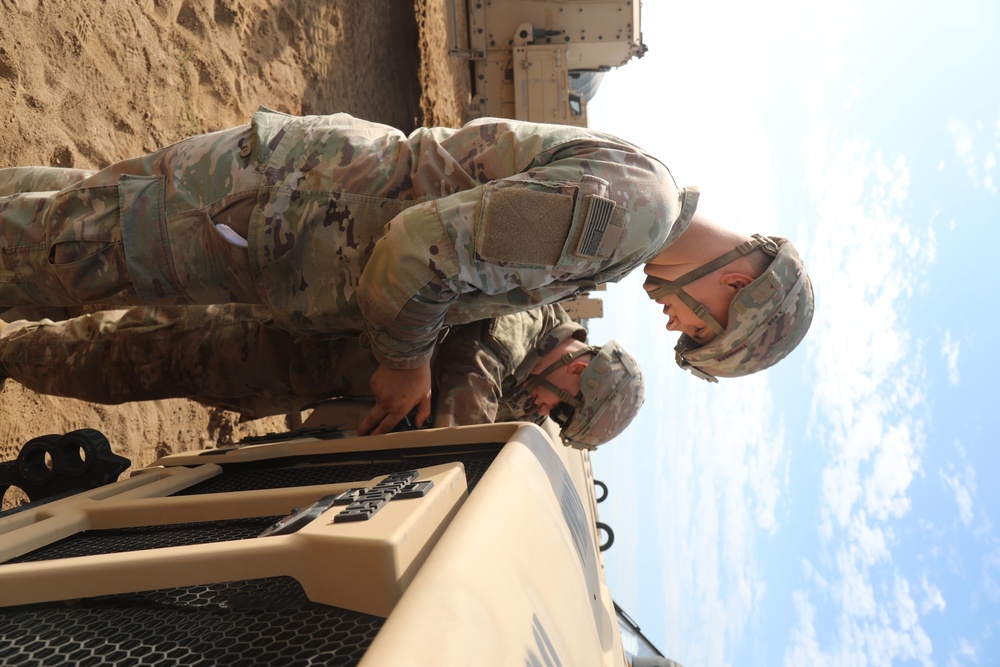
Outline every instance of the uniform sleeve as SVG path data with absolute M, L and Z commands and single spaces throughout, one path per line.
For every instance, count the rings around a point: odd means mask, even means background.
M 405 210 L 389 223 L 385 236 L 377 243 L 359 282 L 359 302 L 374 353 L 381 363 L 400 369 L 426 364 L 450 308 L 463 294 L 470 303 L 489 303 L 488 309 L 479 309 L 472 317 L 497 316 L 530 308 L 574 293 L 573 284 L 619 277 L 646 260 L 650 249 L 658 247 L 675 217 L 656 203 L 671 195 L 676 206 L 677 190 L 662 195 L 652 191 L 664 185 L 662 173 L 590 155 L 562 158 L 538 167 Z M 459 308 L 448 317 L 453 321 L 468 321 Z M 632 196 L 639 189 L 643 197 Z
M 522 380 L 531 369 L 521 368 L 528 358 L 535 360 L 551 343 L 549 333 L 570 319 L 559 305 L 548 305 L 531 310 L 452 328 L 439 351 L 436 364 L 437 396 L 435 423 L 439 425 L 489 423 L 496 421 L 499 405 L 504 398 L 503 388 L 512 376 Z
M 487 322 L 476 322 L 452 329 L 440 348 L 436 370 L 436 382 L 435 425 L 440 426 L 491 423 L 495 421 L 502 392 L 502 380 L 509 370 L 509 362 L 499 350 L 488 344 L 484 338 Z

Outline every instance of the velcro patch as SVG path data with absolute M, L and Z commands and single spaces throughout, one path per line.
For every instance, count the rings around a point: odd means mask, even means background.
M 584 222 L 582 231 L 575 252 L 577 256 L 601 259 L 609 257 L 616 247 L 622 234 L 625 214 L 625 208 L 617 205 L 614 201 L 595 195 L 585 195 L 582 214 Z
M 751 293 L 753 300 L 758 303 L 763 303 L 768 301 L 776 291 L 781 290 L 781 280 L 771 271 L 753 290 Z
M 485 204 L 481 228 L 477 236 L 477 252 L 483 259 L 524 265 L 557 266 L 572 224 L 573 196 L 520 188 L 498 188 L 491 193 L 489 199 Z

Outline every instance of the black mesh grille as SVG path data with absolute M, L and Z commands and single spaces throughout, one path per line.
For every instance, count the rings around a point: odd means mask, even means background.
M 502 445 L 488 445 L 486 450 L 460 452 L 452 454 L 440 454 L 424 455 L 410 451 L 402 454 L 398 451 L 373 453 L 363 460 L 358 460 L 357 454 L 352 454 L 349 459 L 345 456 L 339 461 L 333 456 L 322 459 L 316 459 L 305 465 L 301 459 L 292 459 L 282 462 L 271 461 L 264 463 L 226 465 L 224 473 L 182 491 L 175 495 L 192 495 L 337 483 L 371 479 L 375 477 L 414 468 L 426 467 L 459 461 L 465 466 L 468 487 L 470 492 L 489 466 Z
M 376 461 L 349 462 L 317 461 L 305 463 L 300 459 L 288 459 L 281 462 L 268 462 L 266 468 L 261 464 L 228 465 L 222 474 L 186 489 L 177 495 L 199 495 L 215 493 L 292 487 L 364 480 L 409 469 L 459 461 L 465 465 L 468 487 L 472 489 L 485 472 L 495 456 L 500 445 L 491 445 L 489 450 L 447 455 L 423 456 L 409 454 Z M 105 530 L 92 530 L 76 534 L 6 562 L 10 563 L 51 560 L 73 557 L 134 551 L 164 547 L 202 544 L 254 538 L 281 517 L 261 517 L 218 522 L 176 524 Z
M 216 665 L 357 665 L 383 623 L 382 618 L 310 602 L 295 579 L 282 577 L 92 598 L 70 605 L 60 602 L 0 610 L 0 664 L 27 667 L 103 665 L 177 665 L 186 667 Z
M 384 621 L 380 618 L 310 602 L 294 578 L 276 578 L 99 597 L 68 603 L 58 602 L 0 610 L 0 665 L 38 666 L 63 665 L 214 665 L 279 664 L 285 667 L 301 665 L 354 665 L 360 660 Z M 183 491 L 184 496 L 366 480 L 398 471 L 462 461 L 471 492 L 503 444 L 495 444 L 365 454 L 361 461 L 357 453 L 242 464 L 226 464 L 222 474 Z M 8 562 L 24 562 L 253 538 L 274 522 L 276 516 L 249 519 L 86 531 Z
M 239 519 L 220 522 L 190 523 L 87 531 L 76 534 L 7 562 L 11 563 L 52 560 L 81 556 L 137 551 L 167 547 L 192 545 L 254 538 L 280 517 L 256 517 L 249 519 Z

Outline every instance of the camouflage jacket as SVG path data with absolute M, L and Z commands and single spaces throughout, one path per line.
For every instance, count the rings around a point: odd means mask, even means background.
M 678 189 L 667 168 L 635 146 L 614 137 L 586 129 L 485 118 L 458 129 L 422 128 L 407 137 L 395 129 L 342 115 L 294 117 L 262 109 L 253 118 L 257 169 L 265 178 L 249 226 L 250 261 L 261 297 L 284 327 L 297 331 L 339 336 L 362 332 L 379 362 L 400 369 L 426 364 L 442 329 L 450 325 L 485 319 L 553 302 L 603 282 L 616 281 L 672 243 L 687 228 L 696 198 Z
M 453 328 L 440 346 L 434 362 L 436 391 L 435 424 L 447 425 L 448 415 L 453 415 L 456 424 L 469 424 L 519 420 L 535 421 L 538 417 L 531 394 L 523 388 L 523 384 L 540 358 L 565 339 L 572 337 L 585 342 L 587 332 L 581 325 L 571 320 L 561 306 L 554 304 L 507 316 L 476 322 Z

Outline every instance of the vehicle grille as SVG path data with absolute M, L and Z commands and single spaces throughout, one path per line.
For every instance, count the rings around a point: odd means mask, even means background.
M 93 598 L 70 603 L 60 602 L 3 610 L 0 614 L 0 664 L 34 667 L 105 665 L 173 665 L 189 667 L 215 665 L 357 665 L 383 623 L 382 618 L 310 602 L 294 578 L 276 578 L 170 589 Z
M 279 664 L 285 667 L 296 665 L 352 665 L 358 662 L 384 622 L 381 618 L 311 602 L 294 578 L 276 578 L 195 586 L 0 609 L 0 664 L 35 665 L 210 665 Z M 464 464 L 470 492 L 485 472 L 503 444 L 487 444 L 445 450 L 371 452 L 226 465 L 221 474 L 176 494 L 193 495 L 323 484 L 362 480 L 410 469 L 460 461 Z M 259 518 L 85 531 L 7 562 L 26 562 L 255 538 L 279 517 Z

